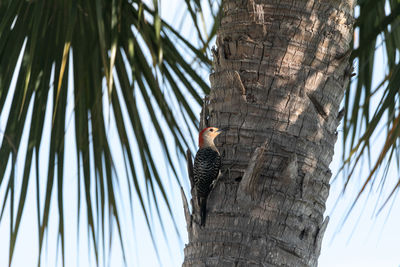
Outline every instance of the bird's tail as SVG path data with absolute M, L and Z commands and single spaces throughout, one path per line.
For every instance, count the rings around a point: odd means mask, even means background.
M 207 198 L 205 197 L 199 197 L 200 216 L 201 220 L 200 221 L 200 225 L 203 226 L 205 225 L 206 216 L 206 212 Z

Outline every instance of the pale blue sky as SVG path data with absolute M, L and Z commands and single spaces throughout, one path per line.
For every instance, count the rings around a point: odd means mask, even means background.
M 360 181 L 356 175 L 349 185 L 346 195 L 340 196 L 344 180 L 340 176 L 332 185 L 328 201 L 326 214 L 331 217 L 323 243 L 319 267 L 344 266 L 375 266 L 400 267 L 400 255 L 398 251 L 398 240 L 400 236 L 400 199 L 396 200 L 388 216 L 391 202 L 377 218 L 373 215 L 380 192 L 374 189 L 366 201 L 366 195 L 361 198 L 344 225 L 340 227 L 342 220 L 360 187 Z M 66 227 L 66 266 L 94 266 L 93 250 L 88 248 L 86 223 L 85 218 L 81 219 L 79 244 L 80 252 L 77 251 L 77 233 L 74 227 L 77 223 L 76 208 L 77 181 L 76 154 L 74 140 L 74 122 L 72 114 L 73 95 L 70 89 L 68 99 L 67 118 L 72 118 L 66 127 L 66 148 L 64 192 Z M 120 147 L 117 143 L 112 145 L 120 184 L 122 199 L 118 202 L 121 207 L 126 236 L 127 260 L 132 266 L 160 266 L 136 198 L 134 200 L 134 223 L 131 224 L 125 172 L 123 166 L 119 166 L 117 162 L 122 162 Z M 180 266 L 183 259 L 183 248 L 187 238 L 180 193 L 176 182 L 172 178 L 166 184 L 168 193 L 179 230 L 182 237 L 181 242 L 177 237 L 171 221 L 162 203 L 161 208 L 168 241 L 166 241 L 156 218 L 154 220 L 155 235 L 162 266 Z M 12 266 L 17 267 L 36 266 L 38 250 L 36 215 L 36 196 L 34 179 L 30 179 L 28 196 Z M 60 266 L 60 260 L 56 261 L 57 249 L 56 244 L 58 221 L 56 202 L 52 203 L 48 235 L 49 241 L 45 243 L 42 266 Z M 0 267 L 8 265 L 9 216 L 9 210 L 6 210 L 5 216 L 0 224 Z M 178 16 L 172 11 L 183 4 L 178 0 L 162 1 L 161 13 L 164 18 L 172 24 L 177 23 L 176 18 L 181 18 L 183 10 L 179 11 Z M 44 192 L 47 167 L 47 156 L 50 128 L 46 127 L 40 154 L 41 170 L 41 192 Z M 123 266 L 120 247 L 116 237 L 112 244 L 111 253 L 106 252 L 108 266 Z M 336 145 L 335 156 L 331 166 L 334 176 L 341 165 L 341 138 Z M 384 72 L 384 58 L 378 48 L 376 77 L 373 82 L 378 83 Z M 111 119 L 108 130 L 109 140 L 116 140 L 118 135 Z M 0 133 L 6 128 L 7 106 L 2 112 L 0 118 Z M 20 187 L 22 173 L 21 161 L 17 161 L 17 175 L 18 179 L 16 187 Z M 182 28 L 183 34 L 195 38 L 195 34 L 190 34 L 190 24 L 186 23 Z M 388 175 L 388 183 L 394 183 L 398 176 L 395 170 Z M 25 133 L 21 149 L 23 152 L 27 146 L 27 133 Z M 166 168 L 161 163 L 159 172 L 170 177 Z M 0 188 L 0 202 L 4 199 L 5 183 Z M 155 153 L 162 154 L 155 143 L 151 148 Z M 383 143 L 382 138 L 375 137 L 375 144 Z M 199 114 L 200 108 L 194 104 L 195 114 Z M 202 70 L 203 78 L 208 81 L 208 74 Z M 365 175 L 367 171 L 365 165 L 360 172 Z M 333 208 L 339 195 L 340 199 L 335 209 Z M 50 123 L 51 115 L 47 114 L 46 120 Z M 108 100 L 105 93 L 105 107 Z M 81 214 L 85 214 L 84 205 Z M 52 105 L 50 97 L 48 105 Z M 36 177 L 32 171 L 32 178 Z M 136 145 L 132 144 L 135 151 Z M 23 153 L 19 157 L 23 159 Z M 382 195 L 388 195 L 387 191 Z

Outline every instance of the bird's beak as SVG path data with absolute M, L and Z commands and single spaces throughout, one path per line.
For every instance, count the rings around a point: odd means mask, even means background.
M 229 127 L 223 127 L 225 128 L 221 128 L 217 130 L 218 133 L 222 133 L 221 132 L 229 130 Z

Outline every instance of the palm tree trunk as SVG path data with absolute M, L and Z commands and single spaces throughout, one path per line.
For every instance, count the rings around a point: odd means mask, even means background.
M 284 0 L 278 1 L 256 0 L 225 0 L 214 58 L 214 72 L 210 77 L 212 89 L 203 109 L 202 126 L 230 127 L 230 131 L 216 139 L 223 158 L 222 173 L 208 200 L 207 222 L 204 228 L 200 228 L 195 206 L 193 216 L 187 215 L 189 242 L 186 246 L 184 266 L 316 266 L 320 251 L 322 238 L 329 219 L 324 219 L 325 203 L 329 193 L 329 182 L 331 175 L 329 168 L 337 136 L 339 106 L 348 84 L 351 71 L 348 61 L 354 20 L 353 16 L 354 0 Z

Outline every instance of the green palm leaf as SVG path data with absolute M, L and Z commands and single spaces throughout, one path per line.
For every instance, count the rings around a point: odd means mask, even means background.
M 141 114 L 147 111 L 154 132 L 158 139 L 169 167 L 177 179 L 179 166 L 173 160 L 175 152 L 182 156 L 187 147 L 194 145 L 185 141 L 187 132 L 199 124 L 189 101 L 202 105 L 201 95 L 209 91 L 209 86 L 191 65 L 192 58 L 196 58 L 197 63 L 209 67 L 211 62 L 205 53 L 209 40 L 199 26 L 201 7 L 196 1 L 185 1 L 201 44 L 198 48 L 187 40 L 175 29 L 160 18 L 156 0 L 151 7 L 140 1 L 115 0 L 111 1 L 75 1 L 0 1 L 0 111 L 7 119 L 6 127 L 2 131 L 0 154 L 0 185 L 6 187 L 5 197 L 1 201 L 1 219 L 7 203 L 11 208 L 11 235 L 9 260 L 12 260 L 28 190 L 32 164 L 36 175 L 37 206 L 40 254 L 49 223 L 51 196 L 56 193 L 59 219 L 58 237 L 64 263 L 65 223 L 63 193 L 63 183 L 72 176 L 65 169 L 65 132 L 71 121 L 66 112 L 68 101 L 73 101 L 73 114 L 72 123 L 75 127 L 76 159 L 78 186 L 78 222 L 80 221 L 81 201 L 86 207 L 88 235 L 94 248 L 95 257 L 98 264 L 100 254 L 105 251 L 106 218 L 115 225 L 124 252 L 123 231 L 121 224 L 121 212 L 117 202 L 119 194 L 116 169 L 122 166 L 114 160 L 112 143 L 108 135 L 107 126 L 111 120 L 115 123 L 123 155 L 130 200 L 136 193 L 150 231 L 152 231 L 149 203 L 152 202 L 159 217 L 159 203 L 164 202 L 170 214 L 172 213 L 165 185 L 167 177 L 159 171 L 159 159 L 151 149 L 148 130 Z M 51 114 L 51 126 L 48 170 L 41 170 L 39 151 L 46 127 L 45 118 L 47 113 Z M 26 153 L 20 193 L 15 193 L 15 171 L 16 157 L 22 153 Z M 25 131 L 29 132 L 27 151 L 21 151 L 21 139 Z M 46 192 L 40 192 L 39 183 L 47 172 Z M 133 142 L 138 146 L 139 155 L 134 155 Z M 132 129 L 134 140 L 130 140 L 128 129 Z M 172 104 L 168 95 L 175 98 L 177 104 Z M 156 192 L 161 192 L 162 199 L 156 199 Z M 73 93 L 73 99 L 67 99 L 71 89 Z M 11 174 L 5 171 L 11 163 Z M 12 98 L 9 108 L 5 101 Z M 106 96 L 108 100 L 108 107 L 103 100 Z M 145 188 L 139 186 L 144 180 Z M 45 194 L 41 202 L 40 194 Z M 15 75 L 15 86 L 12 81 Z M 138 108 L 142 105 L 145 111 Z

